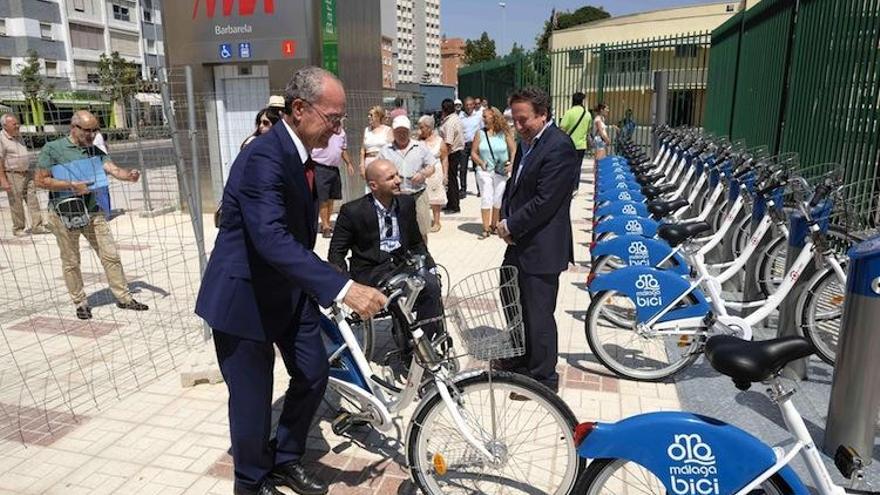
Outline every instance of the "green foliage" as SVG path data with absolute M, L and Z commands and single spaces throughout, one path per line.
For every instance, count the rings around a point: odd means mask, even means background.
M 552 31 L 558 29 L 564 29 L 603 19 L 610 17 L 610 14 L 601 7 L 595 7 L 590 5 L 586 5 L 572 12 L 556 12 L 557 19 L 556 26 L 552 26 L 551 20 L 545 20 L 542 33 L 536 39 L 537 50 L 548 52 L 549 39 Z
M 481 35 L 479 39 L 475 40 L 466 39 L 465 48 L 465 56 L 464 60 L 465 64 L 469 65 L 496 59 L 496 50 L 495 41 L 490 38 L 485 30 Z
M 124 102 L 131 95 L 137 92 L 138 88 L 139 75 L 136 65 L 127 61 L 120 56 L 118 52 L 114 51 L 108 58 L 105 54 L 101 54 L 98 65 L 99 71 L 99 80 L 102 93 L 107 100 L 113 102 Z
M 36 52 L 32 50 L 28 50 L 24 65 L 19 65 L 18 79 L 22 87 L 22 92 L 27 100 L 34 100 L 45 101 L 51 98 L 54 87 L 55 86 L 46 82 L 43 76 L 39 58 Z

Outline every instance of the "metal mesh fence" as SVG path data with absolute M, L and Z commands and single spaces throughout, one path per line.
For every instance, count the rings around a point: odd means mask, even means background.
M 70 117 L 76 109 L 89 109 L 97 116 L 112 161 L 121 167 L 139 169 L 141 176 L 137 183 L 109 179 L 110 209 L 107 223 L 133 298 L 151 307 L 144 312 L 119 309 L 108 285 L 102 259 L 81 235 L 74 255 L 79 257 L 81 276 L 93 319 L 79 320 L 65 283 L 56 226 L 51 233 L 13 233 L 11 203 L 23 199 L 11 194 L 0 194 L 0 392 L 0 440 L 36 442 L 64 427 L 59 417 L 76 418 L 140 388 L 181 365 L 189 352 L 203 343 L 201 322 L 192 312 L 200 277 L 199 254 L 189 211 L 182 207 L 189 200 L 179 184 L 180 164 L 172 146 L 171 133 L 162 116 L 162 100 L 156 94 L 138 95 L 134 90 L 132 99 L 115 108 L 96 97 L 76 102 L 45 102 L 43 124 L 22 127 L 31 170 L 46 142 L 68 137 Z M 36 206 L 44 225 L 52 225 L 47 191 L 36 189 Z M 34 122 L 25 114 L 29 107 L 7 100 L 20 121 Z M 124 128 L 107 128 L 113 111 L 118 113 L 114 121 L 126 123 Z M 0 95 L 16 94 L 18 87 L 0 88 Z M 27 228 L 40 223 L 28 211 Z

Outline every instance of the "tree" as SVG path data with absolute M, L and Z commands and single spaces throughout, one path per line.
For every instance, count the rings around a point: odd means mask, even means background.
M 465 54 L 464 61 L 466 65 L 469 65 L 495 59 L 496 57 L 496 50 L 495 41 L 488 37 L 487 32 L 483 32 L 478 40 L 466 40 L 465 47 Z
M 537 50 L 548 51 L 549 41 L 550 36 L 553 30 L 560 29 L 564 29 L 603 19 L 610 17 L 610 14 L 601 7 L 595 7 L 590 5 L 586 5 L 572 12 L 555 12 L 551 15 L 551 19 L 544 22 L 544 27 L 542 32 L 536 39 Z M 555 16 L 555 27 L 551 22 Z
M 111 112 L 109 126 L 112 128 L 125 126 L 125 103 L 129 97 L 137 92 L 138 88 L 139 76 L 137 68 L 134 64 L 123 59 L 116 50 L 108 57 L 102 53 L 98 64 L 99 74 L 99 82 L 104 98 L 111 103 Z
M 22 88 L 22 92 L 29 107 L 30 113 L 24 116 L 25 124 L 29 125 L 42 126 L 44 123 L 44 115 L 43 102 L 50 100 L 54 89 L 54 85 L 47 83 L 43 76 L 39 57 L 33 49 L 27 51 L 27 55 L 24 65 L 19 65 L 19 69 L 18 78 Z

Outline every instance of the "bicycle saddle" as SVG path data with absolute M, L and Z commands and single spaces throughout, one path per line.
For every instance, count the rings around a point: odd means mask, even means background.
M 811 355 L 814 351 L 812 345 L 801 336 L 792 336 L 763 341 L 748 341 L 729 335 L 717 335 L 709 338 L 705 347 L 705 356 L 715 370 L 732 378 L 736 387 L 741 390 L 747 390 L 752 383 L 764 381 L 779 372 L 789 362 Z
M 664 184 L 659 186 L 647 185 L 641 186 L 641 192 L 650 200 L 657 198 L 663 194 L 675 190 L 678 186 L 674 184 Z
M 660 225 L 658 229 L 658 236 L 667 241 L 670 246 L 674 247 L 695 236 L 703 232 L 710 230 L 711 226 L 705 222 L 691 222 L 689 223 L 668 223 Z
M 651 216 L 652 216 L 656 219 L 660 219 L 666 216 L 670 213 L 690 204 L 686 199 L 681 198 L 670 201 L 656 200 L 647 202 L 647 209 Z
M 657 172 L 652 174 L 636 174 L 636 181 L 641 185 L 649 185 L 666 176 L 661 172 Z

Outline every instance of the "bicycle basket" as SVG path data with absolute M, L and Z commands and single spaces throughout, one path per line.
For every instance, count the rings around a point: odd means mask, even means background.
M 525 344 L 523 318 L 518 283 L 518 270 L 512 266 L 502 266 L 470 275 L 451 287 L 445 305 L 447 314 L 465 351 L 476 359 L 485 361 L 522 356 L 525 352 Z
M 56 202 L 53 206 L 55 212 L 60 219 L 62 224 L 69 230 L 74 230 L 86 227 L 91 221 L 87 206 L 83 198 L 78 196 L 74 196 Z
M 876 187 L 872 178 L 868 178 L 847 184 L 833 193 L 833 206 L 830 216 L 830 224 L 836 226 L 855 238 L 860 239 L 866 239 L 877 233 L 880 216 L 880 204 L 878 200 Z

